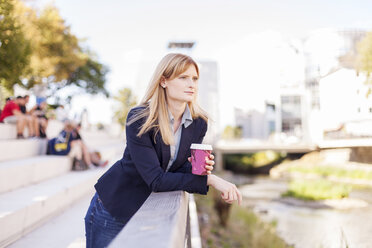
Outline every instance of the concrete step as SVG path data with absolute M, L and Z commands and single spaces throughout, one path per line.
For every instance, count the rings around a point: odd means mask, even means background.
M 104 173 L 105 169 L 94 169 L 85 171 L 71 172 L 56 178 L 50 179 L 46 181 L 0 195 L 0 225 L 2 230 L 0 233 L 0 247 L 3 247 L 13 242 L 42 224 L 47 220 L 59 213 L 81 198 L 92 192 L 93 186 L 99 177 Z
M 28 158 L 0 162 L 0 193 L 7 192 L 13 190 L 43 181 L 47 179 L 62 175 L 70 171 L 72 164 L 72 159 L 67 156 L 42 155 Z M 103 160 L 111 160 L 123 152 L 124 143 L 116 143 L 99 147 L 94 149 L 100 152 Z
M 6 248 L 25 248 L 29 247 L 31 248 L 35 247 L 40 248 L 85 248 L 85 233 L 84 218 L 94 192 L 94 190 L 65 210 L 59 215 L 50 219 L 43 225 L 23 237 Z
M 125 144 L 125 140 L 124 138 L 116 137 L 112 137 L 108 132 L 104 131 L 96 131 L 82 130 L 80 133 L 84 142 L 90 147 L 94 147 L 111 144 L 118 143 L 120 143 Z
M 99 177 L 117 160 L 121 157 L 124 148 L 122 143 L 116 143 L 96 148 L 101 154 L 103 159 L 109 159 L 109 165 L 105 168 L 100 168 L 84 171 L 75 172 L 71 171 L 60 176 L 22 188 L 5 193 L 0 194 L 0 226 L 2 230 L 0 233 L 0 247 L 3 247 L 17 240 L 21 237 L 47 222 L 51 218 L 57 215 L 82 198 L 86 197 L 87 195 L 91 196 L 94 191 L 94 185 Z M 47 156 L 47 160 L 56 156 Z M 8 168 L 13 167 L 8 164 Z
M 102 157 L 102 160 L 107 160 L 111 161 L 114 158 L 118 158 L 119 155 L 119 157 L 124 154 L 125 143 L 123 142 L 119 143 L 117 143 L 105 145 L 95 149 L 91 149 L 94 150 L 99 151 Z
M 24 158 L 36 156 L 46 154 L 47 139 L 15 139 L 13 140 L 0 140 L 0 162 L 5 161 Z
M 17 134 L 16 125 L 14 124 L 10 124 L 0 123 L 0 141 L 5 140 L 16 139 Z M 48 126 L 46 132 L 48 138 L 52 138 L 57 136 L 62 129 L 63 129 L 64 125 L 62 122 L 55 120 L 49 120 L 48 122 Z M 26 138 L 28 135 L 28 131 L 26 127 L 23 133 Z
M 12 140 L 0 140 L 0 162 L 37 156 L 46 154 L 47 143 L 47 139 L 14 139 Z M 100 140 L 90 139 L 84 140 L 86 145 L 93 150 L 101 150 L 102 146 L 107 147 L 111 147 L 121 145 L 123 150 L 125 145 L 125 141 L 120 139 L 114 139 L 104 136 Z
M 66 173 L 71 170 L 72 162 L 71 158 L 64 156 L 51 156 L 43 155 L 30 158 L 22 159 L 15 160 L 11 161 L 0 162 L 0 193 L 6 192 L 20 188 L 28 185 L 37 183 L 47 179 L 55 177 Z
M 16 126 L 12 124 L 10 124 L 0 123 L 0 140 L 15 139 L 17 134 L 16 130 Z

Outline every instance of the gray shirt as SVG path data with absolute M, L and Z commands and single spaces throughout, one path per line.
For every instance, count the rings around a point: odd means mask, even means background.
M 174 139 L 175 143 L 174 145 L 170 145 L 170 159 L 166 170 L 167 172 L 172 165 L 174 161 L 177 157 L 178 152 L 182 133 L 182 126 L 183 124 L 186 129 L 193 121 L 190 110 L 188 104 L 186 104 L 186 108 L 182 116 L 181 124 L 180 125 L 175 134 L 174 131 L 173 126 L 174 122 L 174 118 L 169 110 L 168 111 L 169 117 L 169 121 L 171 128 L 173 134 L 174 132 Z

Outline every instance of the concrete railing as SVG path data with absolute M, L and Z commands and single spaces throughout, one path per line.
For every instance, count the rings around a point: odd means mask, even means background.
M 112 248 L 120 247 L 133 248 L 141 247 L 164 248 L 178 248 L 191 247 L 191 242 L 190 233 L 190 224 L 188 210 L 189 198 L 189 194 L 183 191 L 176 191 L 172 192 L 152 193 L 143 205 L 124 228 L 113 241 L 109 247 Z

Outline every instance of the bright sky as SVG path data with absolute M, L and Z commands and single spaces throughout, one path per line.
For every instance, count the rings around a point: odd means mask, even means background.
M 198 42 L 191 55 L 197 59 L 216 60 L 219 65 L 220 109 L 221 127 L 234 123 L 233 106 L 260 109 L 260 103 L 273 97 L 279 81 L 295 82 L 304 78 L 301 72 L 302 61 L 288 45 L 301 46 L 301 39 L 306 38 L 311 31 L 322 28 L 334 29 L 353 28 L 372 30 L 372 1 L 360 0 L 314 0 L 310 1 L 300 0 L 244 0 L 196 0 L 180 1 L 170 0 L 150 1 L 138 0 L 134 1 L 96 0 L 54 0 L 54 4 L 60 9 L 61 14 L 78 37 L 86 38 L 85 44 L 97 53 L 101 62 L 105 63 L 110 69 L 107 86 L 110 92 L 114 94 L 123 87 L 131 87 L 138 99 L 142 98 L 143 87 L 150 78 L 156 64 L 167 51 L 166 46 L 170 40 L 190 40 Z M 78 111 L 86 107 L 90 113 L 91 122 L 110 122 L 114 103 L 99 97 L 81 96 L 73 101 L 73 110 Z M 52 1 L 46 0 L 35 0 L 33 4 L 41 6 Z

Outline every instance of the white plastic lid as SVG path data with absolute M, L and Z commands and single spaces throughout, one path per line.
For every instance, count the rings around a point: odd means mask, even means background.
M 191 144 L 191 145 L 190 149 L 194 149 L 205 150 L 213 150 L 212 146 L 207 144 L 200 144 L 195 143 Z

